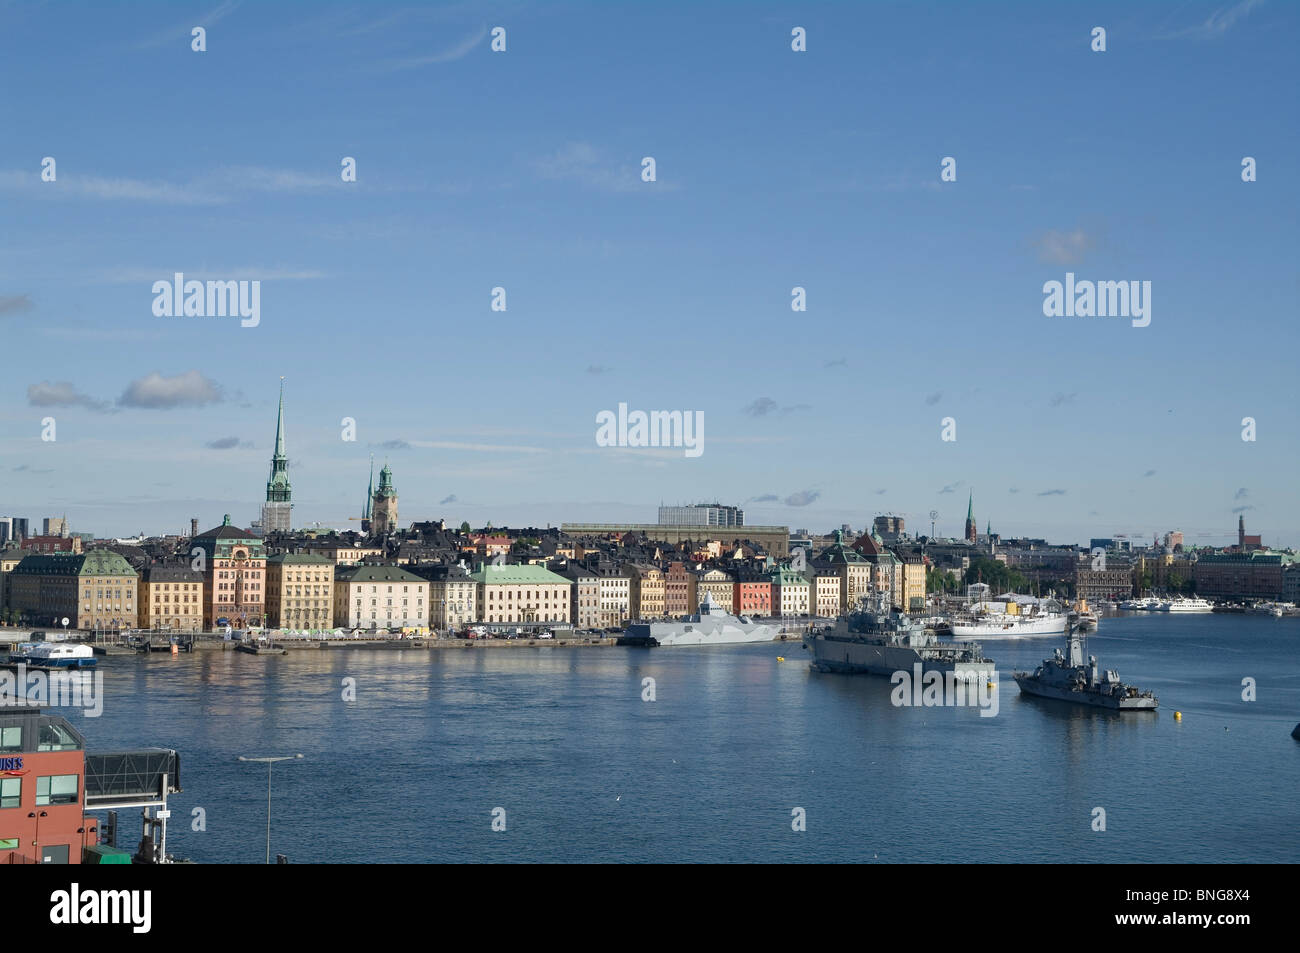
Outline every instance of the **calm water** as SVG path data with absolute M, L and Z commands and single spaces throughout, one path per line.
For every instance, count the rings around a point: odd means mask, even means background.
M 1222 616 L 1164 616 L 1106 619 L 1088 647 L 1101 663 L 1160 696 L 1159 713 L 1122 715 L 1021 698 L 1009 671 L 1034 666 L 1059 639 L 985 643 L 1002 674 L 999 715 L 982 719 L 975 708 L 894 708 L 888 679 L 814 674 L 798 644 L 645 650 L 615 648 L 378 652 L 343 650 L 263 657 L 224 653 L 104 659 L 106 710 L 98 720 L 71 714 L 95 750 L 164 745 L 181 751 L 184 793 L 173 798 L 168 850 L 201 862 L 261 862 L 265 851 L 266 769 L 236 761 L 237 755 L 305 755 L 273 769 L 272 851 L 299 862 L 544 861 L 1294 862 L 1300 859 L 1300 745 L 1288 735 L 1300 717 L 1300 620 Z M 1100 805 L 1107 813 L 1105 833 L 1091 831 L 1091 810 Z M 1241 680 L 1256 678 L 1258 701 L 1242 702 Z M 206 810 L 207 832 L 189 830 L 194 807 Z M 139 824 L 124 811 L 121 828 L 133 847 Z M 805 808 L 807 832 L 791 831 L 793 807 Z M 657 701 L 642 702 L 641 679 L 655 678 Z M 490 829 L 495 807 L 506 808 L 506 832 Z M 342 701 L 342 679 L 355 678 L 356 701 Z

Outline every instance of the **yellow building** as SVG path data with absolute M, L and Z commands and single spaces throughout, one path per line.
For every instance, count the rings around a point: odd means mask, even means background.
M 182 564 L 149 566 L 142 571 L 138 583 L 138 613 L 141 628 L 166 630 L 176 632 L 198 632 L 204 627 L 203 575 Z
M 697 599 L 702 600 L 705 593 L 709 593 L 712 604 L 721 607 L 726 613 L 734 613 L 735 580 L 724 570 L 715 568 L 700 573 L 697 584 Z
M 269 626 L 299 631 L 304 630 L 315 632 L 332 629 L 334 620 L 334 563 L 322 556 L 307 554 L 282 554 L 266 559 L 266 611 Z
M 630 607 L 633 617 L 639 619 L 655 619 L 664 617 L 666 598 L 666 584 L 663 572 L 654 566 L 639 564 L 632 564 L 627 567 L 627 573 L 630 581 L 629 586 Z

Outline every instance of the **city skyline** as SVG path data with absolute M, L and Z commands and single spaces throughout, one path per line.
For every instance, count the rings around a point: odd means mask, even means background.
M 295 527 L 349 524 L 374 454 L 391 465 L 404 525 L 426 519 L 514 525 L 652 521 L 659 502 L 713 499 L 745 509 L 747 522 L 824 530 L 898 512 L 914 531 L 961 537 L 969 492 L 979 528 L 1064 542 L 1182 530 L 1189 545 L 1232 543 L 1239 514 L 1271 547 L 1300 546 L 1300 505 L 1290 487 L 1300 436 L 1288 386 L 1295 343 L 1296 223 L 1276 211 L 1297 204 L 1294 60 L 1288 43 L 1300 14 L 1290 4 L 1250 3 L 1228 18 L 1214 2 L 1142 9 L 1102 3 L 1086 11 L 1001 4 L 1016 17 L 945 7 L 638 11 L 586 5 L 407 8 L 370 22 L 362 10 L 204 4 L 0 9 L 0 43 L 15 70 L 50 77 L 52 97 L 12 98 L 0 158 L 0 195 L 15 229 L 0 258 L 0 330 L 12 362 L 0 390 L 0 515 L 67 515 L 71 527 L 113 537 L 256 520 L 264 498 L 278 379 L 286 377 L 286 437 Z M 597 416 L 621 405 L 702 413 L 705 451 L 596 445 Z M 1151 282 L 1149 322 L 1044 316 L 1043 285 L 1066 279 Z M 153 285 L 179 273 L 198 281 L 260 281 L 260 321 L 155 315 Z M 204 23 L 208 49 L 191 51 L 190 28 Z M 1089 48 L 1096 24 L 1108 29 L 1105 53 Z M 1258 160 L 1258 181 L 1241 181 L 1244 156 Z M 794 287 L 807 289 L 807 312 L 790 311 Z M 509 31 L 506 51 L 490 50 L 497 23 Z M 794 26 L 807 29 L 806 53 L 789 46 Z M 956 157 L 957 181 L 940 180 L 943 158 Z M 495 287 L 507 289 L 507 311 L 490 310 Z M 643 157 L 656 158 L 657 181 L 642 181 Z M 57 160 L 57 180 L 41 181 L 44 158 Z M 344 158 L 356 159 L 356 182 L 340 178 Z M 1241 440 L 1245 417 L 1258 422 L 1254 442 Z M 941 440 L 944 418 L 956 420 L 956 441 Z M 45 417 L 55 418 L 57 439 L 41 440 Z

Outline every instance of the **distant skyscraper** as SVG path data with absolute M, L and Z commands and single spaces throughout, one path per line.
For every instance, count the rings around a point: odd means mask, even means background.
M 12 517 L 12 539 L 17 541 L 30 538 L 29 523 L 27 518 Z
M 285 451 L 283 386 L 283 377 L 281 383 L 275 445 L 266 492 L 266 501 L 262 508 L 261 532 L 265 535 L 275 532 L 289 532 L 291 527 L 291 488 L 287 473 L 287 457 Z
M 43 531 L 42 535 L 54 537 L 66 537 L 68 534 L 66 517 L 61 518 L 53 517 L 43 519 Z
M 373 534 L 378 535 L 397 531 L 398 498 L 392 483 L 392 472 L 386 462 L 380 473 L 380 483 L 372 497 L 371 525 Z
M 6 517 L 0 517 L 0 545 L 8 544 L 13 538 L 13 523 L 12 518 Z
M 973 515 L 973 490 L 968 501 L 968 512 L 965 525 L 965 537 L 968 542 L 974 544 L 977 539 L 977 530 L 975 521 Z

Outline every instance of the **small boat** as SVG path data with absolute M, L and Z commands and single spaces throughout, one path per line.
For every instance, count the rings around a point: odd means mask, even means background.
M 67 669 L 94 668 L 98 661 L 91 646 L 75 643 L 28 642 L 16 644 L 11 651 L 8 660 L 10 664 L 24 664 L 30 668 Z

